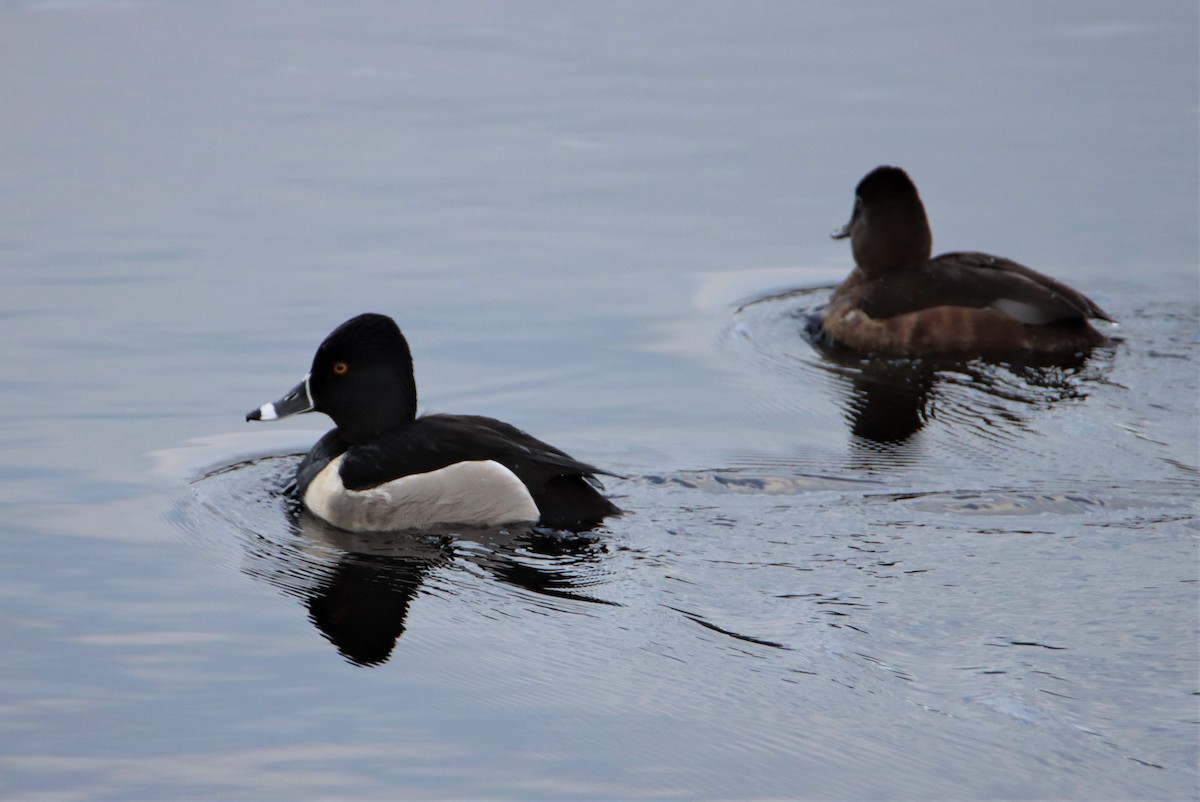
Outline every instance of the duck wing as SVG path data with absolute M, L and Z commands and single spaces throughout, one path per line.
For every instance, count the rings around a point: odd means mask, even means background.
M 382 435 L 369 443 L 354 446 L 347 452 L 340 471 L 343 483 L 350 490 L 363 490 L 403 476 L 434 471 L 458 462 L 492 460 L 505 466 L 535 492 L 558 477 L 576 476 L 598 485 L 593 475 L 609 473 L 579 461 L 507 423 L 483 416 L 435 414 L 419 417 L 410 424 Z
M 956 306 L 995 309 L 1027 324 L 1040 325 L 1056 322 L 1094 318 L 1111 321 L 1111 317 L 1086 296 L 1061 282 L 1014 261 L 978 252 L 951 252 L 906 269 L 902 282 L 896 282 L 894 293 L 873 293 L 862 309 L 874 319 L 887 318 L 938 306 Z

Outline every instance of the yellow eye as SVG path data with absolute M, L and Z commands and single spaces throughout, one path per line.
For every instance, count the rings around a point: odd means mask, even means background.
M 348 364 L 342 361 L 338 361 L 333 364 L 332 369 L 335 375 L 345 375 L 349 370 Z

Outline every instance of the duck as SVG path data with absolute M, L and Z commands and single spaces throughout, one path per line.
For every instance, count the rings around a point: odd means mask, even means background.
M 246 415 L 247 421 L 269 421 L 313 411 L 329 415 L 335 426 L 315 443 L 298 465 L 291 493 L 310 512 L 335 527 L 354 532 L 425 530 L 447 526 L 486 527 L 526 524 L 573 532 L 590 530 L 621 510 L 603 495 L 598 475 L 615 475 L 578 460 L 510 424 L 483 415 L 417 414 L 417 393 L 410 347 L 395 320 L 384 314 L 365 313 L 349 319 L 331 332 L 318 347 L 307 375 L 278 401 L 261 405 Z
M 1062 357 L 1084 354 L 1108 341 L 1089 323 L 1093 319 L 1114 322 L 1106 312 L 1082 293 L 1052 278 L 1009 259 L 980 252 L 951 252 L 932 257 L 932 235 L 926 212 L 915 185 L 902 168 L 884 165 L 871 170 L 857 185 L 853 210 L 848 224 L 832 233 L 834 239 L 849 238 L 856 267 L 835 290 L 818 318 L 820 341 L 871 356 L 911 358 L 930 357 Z

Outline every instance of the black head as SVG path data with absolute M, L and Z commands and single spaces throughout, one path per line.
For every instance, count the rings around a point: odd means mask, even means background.
M 416 417 L 417 397 L 410 348 L 393 318 L 381 314 L 365 313 L 348 320 L 333 331 L 320 345 L 315 355 L 307 381 L 313 408 L 330 416 L 348 441 L 354 443 L 412 421 Z
M 373 436 L 412 421 L 416 417 L 417 396 L 409 347 L 395 322 L 387 316 L 376 314 L 362 314 L 344 323 L 332 332 L 318 348 L 309 374 L 295 387 L 276 402 L 263 405 L 247 414 L 247 420 L 272 420 L 309 411 L 319 411 L 331 416 L 345 440 L 353 444 L 364 442 Z

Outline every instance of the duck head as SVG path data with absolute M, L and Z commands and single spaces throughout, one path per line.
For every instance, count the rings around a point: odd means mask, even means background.
M 310 371 L 299 384 L 274 403 L 265 404 L 247 414 L 247 420 L 272 420 L 310 411 L 322 412 L 331 418 L 349 443 L 362 443 L 379 434 L 410 422 L 416 417 L 417 395 L 409 345 L 394 320 L 382 314 L 366 313 L 348 320 L 329 334 L 317 349 Z
M 850 238 L 856 265 L 867 273 L 877 274 L 929 260 L 932 253 L 932 236 L 924 207 L 914 184 L 902 169 L 891 166 L 879 166 L 860 181 L 855 190 L 855 204 L 849 222 L 831 235 L 836 239 Z

